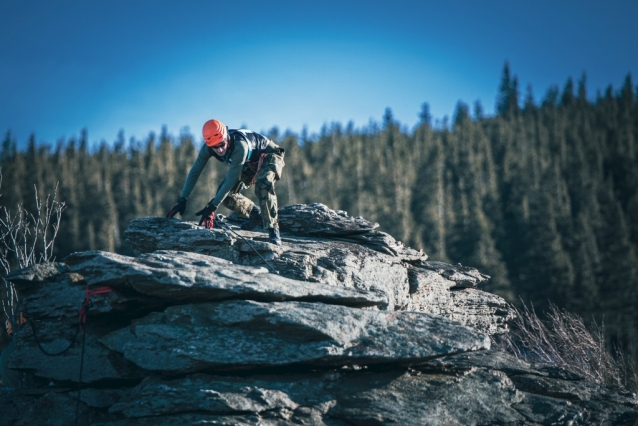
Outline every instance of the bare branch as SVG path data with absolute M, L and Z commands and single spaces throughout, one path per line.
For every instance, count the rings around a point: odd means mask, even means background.
M 32 213 L 26 211 L 20 203 L 14 215 L 5 207 L 0 207 L 0 265 L 6 276 L 14 265 L 18 268 L 24 268 L 39 262 L 48 262 L 53 260 L 54 243 L 59 231 L 62 214 L 66 206 L 64 202 L 57 202 L 58 183 L 52 197 L 49 193 L 43 205 L 36 186 L 34 185 L 36 212 Z M 15 317 L 19 300 L 17 293 L 11 283 L 2 278 L 0 284 L 0 297 L 5 315 L 11 320 Z M 0 186 L 2 181 L 2 176 L 0 167 Z
M 618 386 L 635 390 L 638 385 L 638 377 L 630 361 L 617 346 L 613 355 L 606 349 L 604 323 L 598 325 L 594 320 L 589 329 L 580 317 L 560 309 L 552 303 L 545 322 L 536 315 L 533 307 L 529 308 L 524 302 L 521 310 L 515 309 L 517 316 L 513 322 L 511 333 L 500 338 L 495 344 L 520 359 L 535 364 L 557 366 L 573 372 L 588 380 L 601 384 Z

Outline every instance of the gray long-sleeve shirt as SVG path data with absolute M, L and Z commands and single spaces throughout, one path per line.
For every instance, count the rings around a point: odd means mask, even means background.
M 211 203 L 217 208 L 224 200 L 239 180 L 242 170 L 247 161 L 247 157 L 249 150 L 249 146 L 243 135 L 238 137 L 234 137 L 234 148 L 229 157 L 225 162 L 229 163 L 229 168 L 223 181 Z M 193 190 L 196 183 L 207 162 L 213 156 L 205 143 L 200 150 L 197 158 L 190 170 L 182 190 L 181 197 L 188 198 Z M 265 152 L 274 152 L 279 147 L 268 139 Z

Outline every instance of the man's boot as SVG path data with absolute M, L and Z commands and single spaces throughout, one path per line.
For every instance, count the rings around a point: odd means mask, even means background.
M 251 231 L 255 229 L 258 225 L 262 223 L 262 217 L 260 209 L 258 206 L 254 205 L 250 213 L 247 221 L 243 222 L 239 227 L 243 230 Z
M 281 244 L 281 240 L 279 230 L 278 228 L 269 228 L 269 242 L 276 245 L 280 246 Z

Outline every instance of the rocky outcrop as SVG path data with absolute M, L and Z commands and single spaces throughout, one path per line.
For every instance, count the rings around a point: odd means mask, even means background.
M 483 425 L 491 424 L 586 425 L 596 424 L 633 425 L 638 421 L 636 396 L 623 391 L 586 382 L 566 372 L 537 369 L 497 351 L 483 351 L 446 356 L 405 368 L 386 366 L 379 368 L 346 365 L 335 369 L 272 371 L 246 371 L 241 374 L 194 374 L 171 378 L 152 374 L 130 387 L 83 389 L 81 400 L 80 419 L 86 424 L 106 426 L 227 424 L 236 425 L 336 425 L 361 424 L 441 425 L 454 424 Z M 73 424 L 76 391 L 51 385 L 39 395 L 34 392 L 0 392 L 0 412 L 6 425 L 28 425 L 39 424 L 64 425 Z
M 375 230 L 378 225 L 361 218 L 351 218 L 343 211 L 335 212 L 320 204 L 288 206 L 280 209 L 283 246 L 268 244 L 266 233 L 240 231 L 231 220 L 227 222 L 228 229 L 205 230 L 193 223 L 154 217 L 134 219 L 126 230 L 126 239 L 138 253 L 150 253 L 160 250 L 178 250 L 210 255 L 242 265 L 265 266 L 264 259 L 269 262 L 280 275 L 294 280 L 369 291 L 380 295 L 387 301 L 378 308 L 388 310 L 407 310 L 442 315 L 491 335 L 506 332 L 506 322 L 512 318 L 512 311 L 502 298 L 479 290 L 478 286 L 490 278 L 474 268 L 429 261 L 425 253 L 404 246 L 389 235 Z
M 385 299 L 375 292 L 316 283 L 305 283 L 269 273 L 263 268 L 237 265 L 225 260 L 194 253 L 166 251 L 157 251 L 134 258 L 105 252 L 84 252 L 71 255 L 63 263 L 35 266 L 15 273 L 9 277 L 24 296 L 23 307 L 33 321 L 34 328 L 23 328 L 14 346 L 12 368 L 32 372 L 41 379 L 69 382 L 76 380 L 79 345 L 56 357 L 55 363 L 37 347 L 36 337 L 48 353 L 60 352 L 71 343 L 79 305 L 85 294 L 85 285 L 94 288 L 107 285 L 111 291 L 92 298 L 91 332 L 86 337 L 85 346 L 86 358 L 83 380 L 88 383 L 100 383 L 111 380 L 134 380 L 145 376 L 147 370 L 180 374 L 206 371 L 308 365 L 322 366 L 347 364 L 410 363 L 448 354 L 490 348 L 490 342 L 485 334 L 439 317 L 410 312 L 395 313 L 372 308 L 386 304 Z
M 225 229 L 206 230 L 189 223 L 161 218 L 140 218 L 131 222 L 126 237 L 139 253 L 136 258 L 98 251 L 74 253 L 59 263 L 33 266 L 8 276 L 18 289 L 30 325 L 15 331 L 8 367 L 23 374 L 20 389 L 0 388 L 0 425 L 75 424 L 80 360 L 83 353 L 82 384 L 78 415 L 81 423 L 105 426 L 150 425 L 341 425 L 534 424 L 633 424 L 638 421 L 637 397 L 621 390 L 589 383 L 570 372 L 532 366 L 491 348 L 490 335 L 504 333 L 511 311 L 503 300 L 478 288 L 489 278 L 473 268 L 436 262 L 375 229 L 377 225 L 316 204 L 281 208 L 283 246 L 272 246 L 264 233 L 239 231 L 230 219 Z M 77 333 L 78 311 L 89 289 L 98 292 L 91 297 L 86 334 Z M 263 256 L 278 273 L 265 268 Z M 49 358 L 41 349 L 61 354 Z

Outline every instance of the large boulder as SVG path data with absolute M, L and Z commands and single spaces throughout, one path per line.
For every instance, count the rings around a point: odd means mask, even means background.
M 86 383 L 103 383 L 115 380 L 135 380 L 145 376 L 147 370 L 177 372 L 223 370 L 300 364 L 339 365 L 346 363 L 408 363 L 453 353 L 489 348 L 490 342 L 485 334 L 450 321 L 444 317 L 405 311 L 392 313 L 372 308 L 387 304 L 383 293 L 314 282 L 304 282 L 269 273 L 265 268 L 237 265 L 223 259 L 187 252 L 159 251 L 134 258 L 106 252 L 90 251 L 70 255 L 63 263 L 33 266 L 10 275 L 16 287 L 25 296 L 23 306 L 30 321 L 28 326 L 16 331 L 10 368 L 29 372 L 38 380 L 72 382 L 79 376 L 77 359 L 83 352 L 87 356 L 81 380 Z M 87 336 L 78 335 L 77 315 L 88 289 L 92 291 L 104 287 L 106 292 L 92 296 Z M 57 354 L 53 364 L 46 352 Z
M 118 389 L 82 389 L 79 419 L 81 423 L 103 426 L 136 426 L 143 425 L 190 426 L 196 424 L 269 425 L 317 425 L 334 426 L 348 424 L 446 425 L 451 424 L 486 425 L 490 424 L 587 425 L 594 424 L 633 425 L 638 422 L 638 401 L 634 395 L 620 389 L 593 384 L 561 371 L 537 369 L 500 351 L 479 351 L 436 358 L 404 369 L 394 366 L 376 367 L 349 365 L 340 368 L 278 371 L 248 370 L 231 374 L 195 374 L 173 377 L 150 374 L 140 382 Z M 74 423 L 77 390 L 50 385 L 41 392 L 0 391 L 0 424 L 18 426 L 38 424 L 65 425 Z
M 303 365 L 328 365 L 394 363 L 413 363 L 440 356 L 490 348 L 490 340 L 486 335 L 441 318 L 419 313 L 374 311 L 320 303 L 298 302 L 283 302 L 263 303 L 251 301 L 229 301 L 218 303 L 205 303 L 175 306 L 136 321 L 130 326 L 105 336 L 101 340 L 109 349 L 123 354 L 126 359 L 145 369 L 180 373 L 219 370 Z
M 271 301 L 300 300 L 342 304 L 353 306 L 375 306 L 387 303 L 382 293 L 356 289 L 331 286 L 319 283 L 311 285 L 292 279 L 268 273 L 266 268 L 237 265 L 225 260 L 195 253 L 168 251 L 158 251 L 135 258 L 102 251 L 89 251 L 70 255 L 65 260 L 71 271 L 83 276 L 87 284 L 93 286 L 109 286 L 120 289 L 130 288 L 142 295 L 184 303 L 222 300 L 232 298 Z
M 281 208 L 283 246 L 270 245 L 266 233 L 241 231 L 230 219 L 222 229 L 207 230 L 186 222 L 162 218 L 140 218 L 131 222 L 126 237 L 140 255 L 133 257 L 98 251 L 76 253 L 57 263 L 32 266 L 9 275 L 21 297 L 21 307 L 29 322 L 17 330 L 3 360 L 20 376 L 21 389 L 0 388 L 0 425 L 17 426 L 38 424 L 65 425 L 76 423 L 110 426 L 225 424 L 240 425 L 341 425 L 548 424 L 637 424 L 638 399 L 624 390 L 588 382 L 569 371 L 543 366 L 533 366 L 492 348 L 490 336 L 506 333 L 512 311 L 502 298 L 479 289 L 489 277 L 470 267 L 429 260 L 424 253 L 403 246 L 372 223 L 320 205 L 297 205 Z M 78 313 L 83 306 L 88 322 L 80 323 Z
M 311 375 L 305 374 L 270 376 L 263 376 L 252 379 L 241 377 L 225 377 L 201 375 L 171 381 L 145 380 L 120 403 L 113 406 L 111 412 L 124 414 L 129 421 L 147 419 L 154 414 L 172 415 L 176 424 L 190 424 L 178 415 L 184 412 L 201 413 L 209 422 L 221 413 L 225 413 L 233 424 L 256 424 L 273 425 L 296 424 L 322 425 L 361 424 L 390 424 L 411 425 L 444 424 L 484 424 L 523 423 L 525 418 L 511 406 L 520 402 L 524 399 L 504 373 L 487 370 L 476 370 L 462 376 L 436 374 L 426 375 L 391 369 L 387 371 L 337 371 Z M 250 413 L 254 423 L 237 422 L 233 416 L 241 416 Z M 476 395 L 472 399 L 466 395 Z
M 151 253 L 158 250 L 177 250 L 212 255 L 241 265 L 266 266 L 264 260 L 282 276 L 301 281 L 327 284 L 333 287 L 342 287 L 369 291 L 382 296 L 386 302 L 377 306 L 384 310 L 407 310 L 442 315 L 488 334 L 506 333 L 508 320 L 513 317 L 513 312 L 504 299 L 481 290 L 477 287 L 490 278 L 474 268 L 427 260 L 426 253 L 405 247 L 390 236 L 375 230 L 376 226 L 360 218 L 349 217 L 345 212 L 335 212 L 322 205 L 287 205 L 279 211 L 286 216 L 287 226 L 282 225 L 283 246 L 269 245 L 267 233 L 242 231 L 231 221 L 226 223 L 222 229 L 205 230 L 194 223 L 155 217 L 138 218 L 132 221 L 126 231 L 126 239 L 138 253 Z M 321 218 L 316 225 L 312 217 Z

